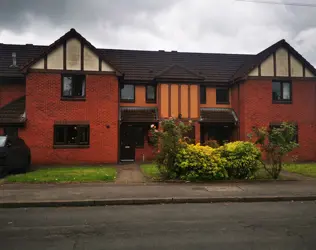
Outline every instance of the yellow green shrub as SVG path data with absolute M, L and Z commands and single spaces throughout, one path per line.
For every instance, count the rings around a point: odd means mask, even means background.
M 226 165 L 226 159 L 221 157 L 221 153 L 217 150 L 207 146 L 202 146 L 199 144 L 194 145 L 190 144 L 184 144 L 177 153 L 176 158 L 175 167 L 176 175 L 185 180 L 214 180 L 223 179 L 227 178 L 227 174 L 224 166 Z
M 249 179 L 253 178 L 254 174 L 258 169 L 260 163 L 261 153 L 260 151 L 253 143 L 249 142 L 239 141 L 228 143 L 216 149 L 220 152 L 221 158 L 226 160 L 226 164 L 225 168 L 230 179 Z

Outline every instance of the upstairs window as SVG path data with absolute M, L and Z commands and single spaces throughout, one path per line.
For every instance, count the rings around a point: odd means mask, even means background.
M 89 139 L 90 129 L 89 125 L 55 125 L 54 128 L 54 145 L 66 146 L 70 146 L 76 147 L 85 146 L 89 145 Z
M 227 88 L 216 88 L 216 103 L 219 104 L 229 104 L 229 89 Z
M 62 97 L 65 98 L 84 98 L 85 96 L 85 85 L 86 79 L 85 75 L 63 75 L 62 78 Z
M 120 88 L 120 100 L 123 102 L 135 102 L 135 86 L 130 84 L 122 84 Z
M 273 81 L 272 84 L 272 99 L 274 103 L 291 103 L 292 99 L 292 89 L 291 82 L 285 81 Z
M 156 103 L 156 86 L 154 85 L 147 85 L 146 88 L 146 102 L 149 103 Z
M 206 104 L 206 86 L 202 85 L 200 85 L 200 104 Z

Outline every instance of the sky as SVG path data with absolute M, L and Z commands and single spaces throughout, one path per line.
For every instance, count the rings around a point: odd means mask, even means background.
M 245 2 L 234 0 L 89 0 L 0 0 L 0 43 L 23 44 L 27 43 L 49 45 L 73 27 L 97 48 L 117 48 L 124 49 L 180 51 L 223 53 L 250 53 L 255 54 L 284 38 L 309 61 L 316 66 L 316 8 Z M 316 0 L 267 0 L 267 1 L 291 3 L 311 3 L 316 5 Z

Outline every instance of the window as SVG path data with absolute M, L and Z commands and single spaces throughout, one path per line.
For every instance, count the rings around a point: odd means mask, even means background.
M 294 137 L 293 140 L 294 142 L 298 143 L 298 127 L 296 124 L 295 129 L 296 127 L 296 132 Z M 272 124 L 274 125 L 270 125 L 269 127 L 272 131 L 273 128 L 281 128 L 281 125 L 280 125 Z
M 4 135 L 11 136 L 16 136 L 17 138 L 18 134 L 18 128 L 16 127 L 6 127 L 2 130 L 4 130 Z
M 206 104 L 206 86 L 202 85 L 200 85 L 200 104 Z
M 125 84 L 121 85 L 120 93 L 120 97 L 121 101 L 126 102 L 134 102 L 135 100 L 135 86 L 130 84 Z
M 272 98 L 273 102 L 280 103 L 290 103 L 292 98 L 291 88 L 291 84 L 290 82 L 274 81 L 272 83 Z
M 62 97 L 65 98 L 77 98 L 81 99 L 85 97 L 85 76 L 83 75 L 65 75 L 63 76 L 62 77 Z
M 229 104 L 229 89 L 227 88 L 216 88 L 216 103 L 219 104 Z
M 149 103 L 156 103 L 156 86 L 152 85 L 147 85 L 146 88 L 146 102 Z
M 54 145 L 71 145 L 75 147 L 80 146 L 89 145 L 89 136 L 90 130 L 89 125 L 55 125 L 54 130 Z

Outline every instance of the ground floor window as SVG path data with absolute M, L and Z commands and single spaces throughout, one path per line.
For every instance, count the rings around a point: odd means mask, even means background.
M 88 125 L 70 125 L 66 124 L 68 125 L 55 125 L 54 128 L 54 145 L 75 145 L 73 146 L 80 145 L 89 145 L 90 130 L 90 126 Z
M 18 134 L 18 128 L 16 127 L 4 127 L 3 129 L 4 135 L 11 136 L 16 136 L 17 138 Z
M 293 142 L 297 143 L 299 142 L 298 133 L 298 127 L 299 126 L 295 125 L 296 132 L 294 138 L 293 137 Z M 276 128 L 280 128 L 281 126 L 281 124 L 270 124 L 269 128 L 271 129 Z
M 217 124 L 202 124 L 200 130 L 201 136 L 200 140 L 202 144 L 206 144 L 211 145 L 212 143 L 220 145 L 222 145 L 233 140 L 233 132 L 237 128 L 229 124 L 225 124 L 221 125 Z

